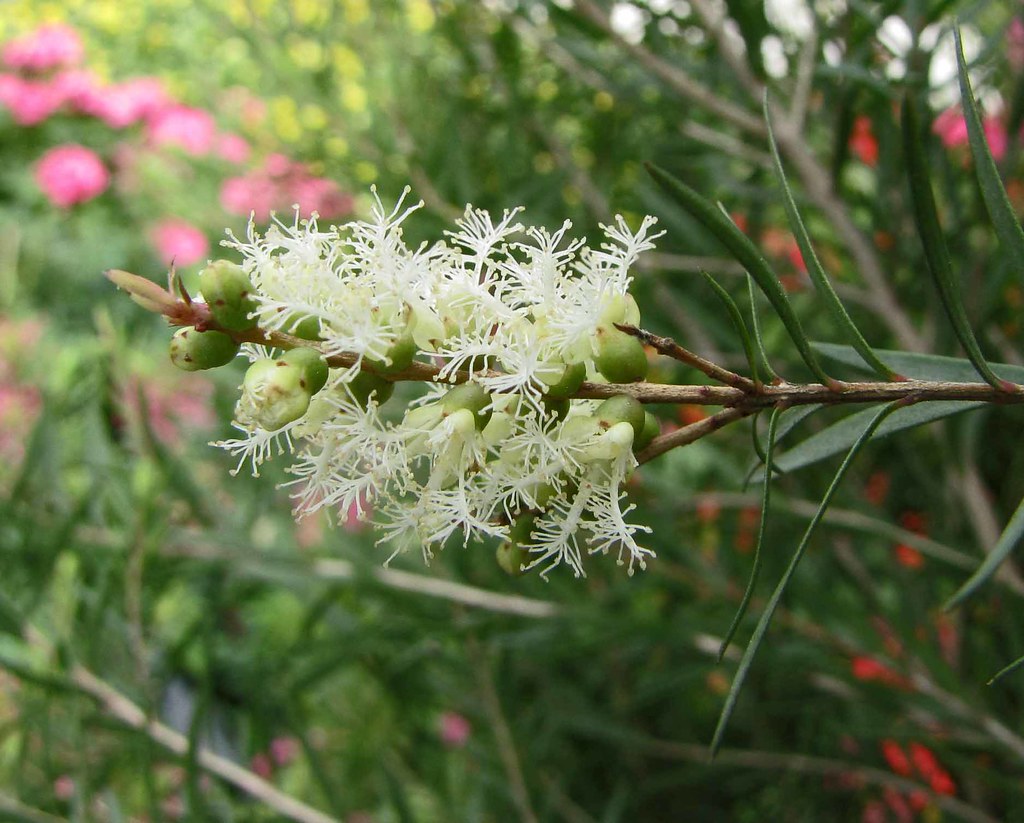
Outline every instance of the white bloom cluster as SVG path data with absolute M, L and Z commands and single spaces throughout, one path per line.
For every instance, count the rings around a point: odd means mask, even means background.
M 254 469 L 275 452 L 294 454 L 292 490 L 297 515 L 327 507 L 372 518 L 396 553 L 419 545 L 426 560 L 456 534 L 465 542 L 486 536 L 499 537 L 516 570 L 539 567 L 542 575 L 563 562 L 582 576 L 584 554 L 613 551 L 631 572 L 653 553 L 637 544 L 635 535 L 647 528 L 626 521 L 632 505 L 622 508 L 623 486 L 636 464 L 634 450 L 642 436 L 649 439 L 653 419 L 625 396 L 603 402 L 570 398 L 584 379 L 622 381 L 622 359 L 635 361 L 639 343 L 612 324 L 640 322 L 636 304 L 628 293 L 631 266 L 642 251 L 652 248 L 654 218 L 646 218 L 634 233 L 620 216 L 598 249 L 567 238 L 568 220 L 556 233 L 518 223 L 518 208 L 497 219 L 470 206 L 444 241 L 411 249 L 403 241 L 402 223 L 422 204 L 385 209 L 375 195 L 372 220 L 321 229 L 316 220 L 277 223 L 261 236 L 251 224 L 246 238 L 225 242 L 242 253 L 242 267 L 256 289 L 254 318 L 265 331 L 310 330 L 324 356 L 355 354 L 354 366 L 334 369 L 300 415 L 270 431 L 262 426 L 294 415 L 260 411 L 274 401 L 267 376 L 247 377 L 235 423 L 242 436 L 219 444 Z M 402 384 L 426 388 L 402 413 L 390 412 L 391 378 L 415 362 L 439 366 L 436 382 Z M 265 364 L 276 352 L 245 347 L 250 358 Z

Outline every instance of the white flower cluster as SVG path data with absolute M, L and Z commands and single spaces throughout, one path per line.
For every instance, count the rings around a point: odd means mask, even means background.
M 623 486 L 636 464 L 634 449 L 642 436 L 649 440 L 653 419 L 625 396 L 603 402 L 570 398 L 584 379 L 622 381 L 622 366 L 642 347 L 612 324 L 640 322 L 636 304 L 628 293 L 631 266 L 642 251 L 653 248 L 650 217 L 633 233 L 622 217 L 603 229 L 608 240 L 596 249 L 566 237 L 568 221 L 555 233 L 517 223 L 519 210 L 506 211 L 497 222 L 486 212 L 469 207 L 443 241 L 410 249 L 403 240 L 402 224 L 421 204 L 387 211 L 375 196 L 372 220 L 322 230 L 314 220 L 275 224 L 262 236 L 250 225 L 246 239 L 230 238 L 256 291 L 253 317 L 264 331 L 311 330 L 323 355 L 355 354 L 351 368 L 334 368 L 301 415 L 271 430 L 263 427 L 284 418 L 260 411 L 274 401 L 268 376 L 247 377 L 235 422 L 242 436 L 218 444 L 257 469 L 274 451 L 294 454 L 292 493 L 298 515 L 328 507 L 372 518 L 396 553 L 418 545 L 427 559 L 456 534 L 465 542 L 487 536 L 500 538 L 515 570 L 539 567 L 542 575 L 563 562 L 582 576 L 584 554 L 614 552 L 631 572 L 652 554 L 634 539 L 645 527 L 626 522 L 633 505 L 622 508 Z M 401 414 L 390 410 L 391 378 L 415 362 L 439 366 L 436 382 L 401 384 L 426 388 Z M 276 352 L 246 346 L 250 359 L 266 363 Z

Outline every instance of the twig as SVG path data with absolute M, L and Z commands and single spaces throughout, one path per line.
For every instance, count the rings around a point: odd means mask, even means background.
M 818 41 L 817 32 L 812 31 L 803 45 L 799 54 L 796 81 L 792 97 L 790 112 L 790 119 L 796 131 L 803 132 L 810 96 L 812 91 Z
M 645 449 L 637 455 L 638 464 L 642 464 L 674 448 L 692 443 L 730 423 L 750 415 L 754 411 L 737 408 L 727 408 L 697 422 L 683 427 L 675 431 L 658 437 Z
M 592 0 L 576 0 L 576 9 L 587 19 L 605 31 L 652 73 L 659 77 L 681 96 L 698 104 L 739 128 L 754 134 L 763 135 L 767 132 L 761 119 L 725 100 L 713 90 L 704 85 L 676 66 L 662 60 L 641 46 L 624 40 L 612 29 L 607 14 Z
M 830 219 L 847 246 L 874 298 L 874 306 L 906 349 L 918 352 L 926 351 L 926 342 L 911 323 L 892 290 L 873 247 L 853 221 L 846 208 L 832 188 L 829 175 L 817 160 L 796 124 L 789 119 L 788 113 L 769 98 L 768 108 L 779 147 L 792 163 L 811 199 Z M 766 89 L 749 69 L 744 55 L 725 33 L 723 18 L 716 14 L 707 0 L 693 0 L 693 7 L 711 34 L 716 37 L 722 55 L 739 82 L 756 104 L 760 105 Z
M 331 817 L 284 793 L 253 773 L 204 747 L 197 751 L 197 761 L 207 771 L 217 776 L 286 817 L 299 823 L 339 823 L 337 818 Z M 148 717 L 140 707 L 84 667 L 77 665 L 70 670 L 71 678 L 83 691 L 96 699 L 107 713 L 129 727 L 144 733 L 157 743 L 178 756 L 186 756 L 189 746 L 187 738 L 165 725 Z
M 720 366 L 686 349 L 670 338 L 656 335 L 631 325 L 617 323 L 616 326 L 619 330 L 636 337 L 643 343 L 652 347 L 661 354 L 695 368 L 714 380 L 749 393 L 758 391 L 758 386 L 754 381 Z
M 766 169 L 770 169 L 772 165 L 772 160 L 769 154 L 753 147 L 733 136 L 709 127 L 694 121 L 686 121 L 679 125 L 679 131 L 685 136 L 709 146 L 724 153 Z

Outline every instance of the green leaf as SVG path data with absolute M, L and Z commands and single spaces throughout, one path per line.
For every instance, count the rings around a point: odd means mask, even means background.
M 788 473 L 815 463 L 839 453 L 848 448 L 858 439 L 858 434 L 873 413 L 874 409 L 866 409 L 845 417 L 823 430 L 807 438 L 774 460 L 777 470 Z M 918 404 L 897 410 L 874 433 L 872 438 L 876 439 L 965 411 L 984 406 L 983 402 L 938 401 Z M 762 472 L 754 478 L 759 479 Z
M 808 340 L 783 288 L 767 261 L 748 237 L 739 230 L 731 220 L 710 202 L 665 170 L 649 162 L 646 167 L 659 186 L 716 237 L 747 270 L 767 297 L 785 327 L 807 366 L 822 383 L 827 384 L 832 381 L 821 367 L 809 344 Z
M 751 320 L 756 346 L 761 359 L 762 367 L 769 379 L 774 382 L 780 382 L 781 378 L 774 370 L 771 365 L 764 346 L 763 339 L 761 334 L 754 288 L 753 279 L 748 275 L 746 279 L 750 304 Z
M 977 372 L 968 359 L 936 355 L 883 350 L 879 350 L 879 354 L 903 374 L 914 379 L 956 382 L 977 382 Z M 823 357 L 866 371 L 871 369 L 851 346 L 812 342 L 812 347 Z M 1017 383 L 1024 383 L 1024 367 L 1005 364 L 990 364 L 1001 378 Z
M 984 380 L 997 389 L 1014 390 L 995 375 L 985 360 L 969 322 L 960 293 L 960 286 L 954 274 L 951 261 L 939 221 L 925 151 L 928 142 L 922 134 L 913 101 L 908 95 L 903 101 L 902 122 L 905 154 L 914 216 L 925 254 L 926 263 L 954 331 L 969 359 Z
M 771 476 L 770 469 L 774 466 L 773 455 L 779 418 L 782 411 L 777 405 L 772 411 L 769 421 L 767 447 L 765 457 L 765 476 L 764 480 L 761 513 L 750 576 L 742 600 L 721 644 L 718 653 L 718 661 L 721 662 L 751 601 L 762 563 L 762 548 L 770 502 Z
M 1019 668 L 1024 667 L 1024 655 L 1004 668 L 997 673 L 989 680 L 987 685 L 992 685 L 996 682 Z
M 1024 500 L 1022 500 L 991 551 L 978 568 L 943 607 L 947 610 L 954 608 L 972 595 L 995 574 L 998 568 L 1024 536 Z
M 801 218 L 785 174 L 769 116 L 767 91 L 762 102 L 769 143 L 775 172 L 783 191 L 783 202 L 791 228 L 810 276 L 820 297 L 824 302 L 837 326 L 847 337 L 857 351 L 881 378 L 891 381 L 900 378 L 889 367 L 878 358 L 850 317 L 831 284 L 816 254 L 805 226 Z
M 995 162 L 990 152 L 968 74 L 963 49 L 959 25 L 954 25 L 954 32 L 961 98 L 976 175 L 987 211 L 991 220 L 1003 252 L 1008 258 L 1018 277 L 1024 276 L 1024 233 L 1004 188 Z
M 900 407 L 902 401 L 893 401 L 880 410 L 873 410 L 873 417 L 853 444 L 836 473 L 820 504 L 816 513 L 809 524 L 787 568 L 770 598 L 742 657 L 717 725 L 710 747 L 712 758 L 720 748 L 729 721 L 735 709 L 736 703 L 757 652 L 769 627 L 774 614 L 796 569 L 844 476 L 860 451 L 887 417 Z
M 758 368 L 751 337 L 738 306 L 725 289 L 704 270 L 699 270 L 701 274 L 709 284 L 716 295 L 724 305 L 736 331 L 740 337 L 752 376 L 755 383 L 760 383 Z

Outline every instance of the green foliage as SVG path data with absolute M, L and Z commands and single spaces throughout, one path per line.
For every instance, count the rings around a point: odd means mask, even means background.
M 425 568 L 416 552 L 390 563 L 350 512 L 293 523 L 287 476 L 271 458 L 254 479 L 207 443 L 226 438 L 243 364 L 188 376 L 166 368 L 167 326 L 117 295 L 100 273 L 116 267 L 164 279 L 148 235 L 158 215 L 185 216 L 212 239 L 244 223 L 219 207 L 219 186 L 232 170 L 213 157 L 148 156 L 121 185 L 66 211 L 49 205 L 33 181 L 42 150 L 69 141 L 97 148 L 112 168 L 117 146 L 140 149 L 140 134 L 100 132 L 89 118 L 61 116 L 25 129 L 0 110 L 0 708 L 0 816 L 21 819 L 279 820 L 281 813 L 210 772 L 199 753 L 209 750 L 335 820 L 861 820 L 892 791 L 925 791 L 923 820 L 1023 818 L 1021 564 L 1015 545 L 1024 487 L 1019 408 L 953 403 L 911 405 L 880 421 L 876 408 L 842 416 L 816 405 L 773 412 L 761 449 L 777 473 L 759 494 L 742 491 L 752 456 L 749 433 L 736 426 L 643 465 L 629 485 L 659 556 L 634 578 L 596 565 L 586 580 L 506 575 L 491 546 L 452 546 Z M 701 354 L 766 380 L 807 371 L 861 380 L 881 363 L 910 378 L 976 382 L 978 361 L 998 379 L 1023 383 L 1019 228 L 1021 71 L 1006 40 L 1008 3 L 862 4 L 815 14 L 814 44 L 756 4 L 729 2 L 757 80 L 797 123 L 807 157 L 767 140 L 759 91 L 733 71 L 711 27 L 664 4 L 642 4 L 649 21 L 639 45 L 612 35 L 590 4 L 417 2 L 9 3 L 0 19 L 4 40 L 58 14 L 83 31 L 91 57 L 115 79 L 153 72 L 253 144 L 255 161 L 282 151 L 355 194 L 364 214 L 373 182 L 388 206 L 408 182 L 427 205 L 413 233 L 433 234 L 468 202 L 495 210 L 526 204 L 532 220 L 555 230 L 568 216 L 590 238 L 615 214 L 656 213 L 668 233 L 641 266 L 635 290 L 646 324 Z M 921 49 L 957 12 L 978 48 L 959 64 L 968 139 L 950 146 L 920 131 L 909 154 L 935 202 L 925 244 L 915 226 L 895 100 L 946 108 L 925 90 L 936 55 Z M 84 670 L 184 737 L 183 750 L 171 752 L 84 690 Z M 955 786 L 947 796 L 917 766 L 901 781 L 882 744 L 927 746 Z M 952 330 L 925 269 L 938 261 L 973 339 Z M 998 96 L 1007 104 L 1009 148 L 1000 159 L 981 140 Z M 886 16 L 905 21 L 915 48 L 897 57 L 878 35 Z M 702 419 L 701 407 L 646 406 L 666 430 Z M 646 160 L 686 181 L 686 208 L 667 192 L 642 171 Z M 748 267 L 769 297 L 749 331 L 743 282 Z M 651 360 L 648 380 L 678 384 L 694 372 L 664 358 Z M 710 765 L 707 748 L 726 700 L 729 744 Z M 399 385 L 366 374 L 361 390 L 406 399 Z M 897 299 L 881 301 L 857 238 Z M 717 657 L 730 620 L 747 651 Z M 779 79 L 766 59 L 777 42 L 790 71 Z M 779 583 L 767 600 L 759 595 L 751 568 Z M 810 289 L 827 275 L 837 300 Z M 807 49 L 806 93 L 796 76 Z M 955 613 L 940 605 L 969 590 Z M 506 570 L 523 565 L 509 543 Z M 180 268 L 194 294 L 196 271 Z M 710 92 L 696 100 L 687 80 Z

